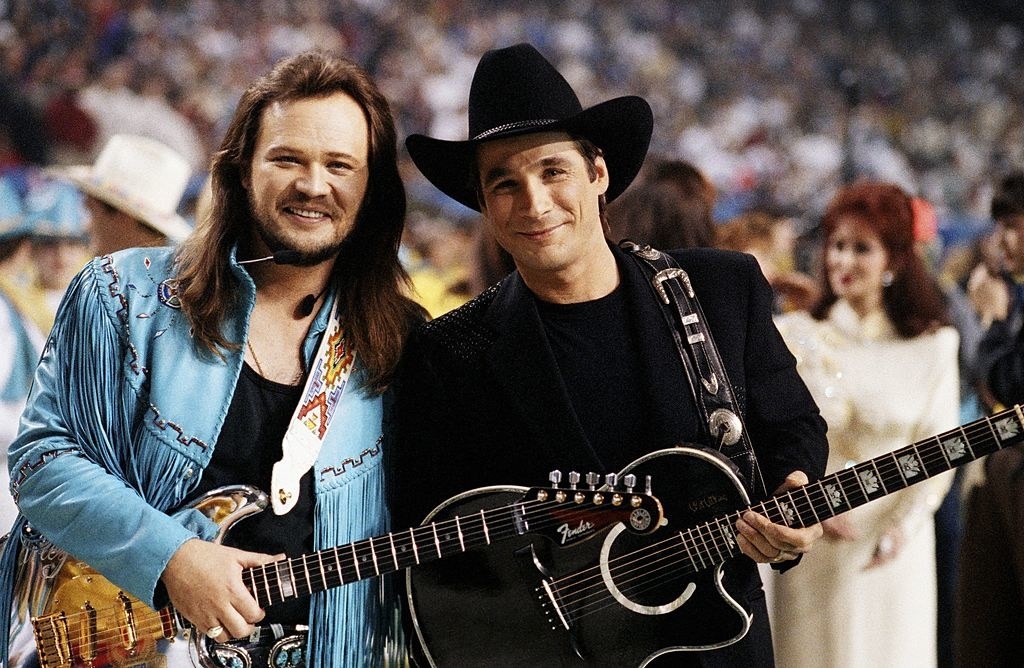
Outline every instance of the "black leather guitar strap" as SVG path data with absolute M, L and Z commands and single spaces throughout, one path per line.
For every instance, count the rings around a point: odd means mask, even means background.
M 638 261 L 657 297 L 679 353 L 710 443 L 731 460 L 745 477 L 753 492 L 767 495 L 757 460 L 745 428 L 734 392 L 688 276 L 667 253 L 626 240 L 619 245 Z

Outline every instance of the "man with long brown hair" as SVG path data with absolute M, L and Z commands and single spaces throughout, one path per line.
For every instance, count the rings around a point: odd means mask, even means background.
M 382 500 L 389 383 L 408 329 L 421 312 L 404 294 L 407 278 L 397 258 L 406 202 L 397 167 L 395 129 L 387 101 L 359 65 L 338 56 L 313 51 L 286 59 L 246 89 L 212 164 L 211 199 L 192 236 L 176 249 L 133 249 L 95 259 L 73 283 L 38 371 L 21 432 L 11 450 L 12 489 L 34 534 L 88 564 L 118 587 L 154 609 L 168 602 L 196 629 L 198 652 L 211 665 L 351 665 L 397 661 L 387 589 L 352 551 L 354 573 L 337 573 L 320 558 L 295 560 L 303 555 L 388 532 L 389 518 Z M 24 541 L 11 541 L 4 558 L 3 582 L 10 588 L 18 549 Z M 167 630 L 156 625 L 130 632 L 159 639 Z M 215 511 L 202 513 L 188 501 L 203 494 Z M 209 539 L 228 526 L 228 546 Z M 238 527 L 230 522 L 257 510 Z M 88 652 L 70 641 L 71 654 Z M 286 567 L 270 563 L 289 556 Z M 113 636 L 98 634 L 101 645 Z

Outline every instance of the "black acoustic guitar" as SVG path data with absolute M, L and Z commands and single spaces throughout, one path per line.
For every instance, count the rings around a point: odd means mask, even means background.
M 625 532 L 620 524 L 604 531 L 602 538 L 562 547 L 536 537 L 522 536 L 498 545 L 472 549 L 451 559 L 407 571 L 408 594 L 418 639 L 429 663 L 438 666 L 605 666 L 619 668 L 657 664 L 673 665 L 671 653 L 724 647 L 742 638 L 750 628 L 751 614 L 730 590 L 723 564 L 739 555 L 734 526 L 748 508 L 790 527 L 807 527 L 1024 440 L 1024 414 L 1018 406 L 831 474 L 810 484 L 751 506 L 741 480 L 731 463 L 714 451 L 687 446 L 656 451 L 632 462 L 621 473 L 642 476 L 656 471 L 659 481 L 658 496 L 665 509 L 665 523 L 653 534 L 641 536 Z M 476 507 L 473 498 L 431 512 L 427 522 L 443 521 L 450 513 L 469 514 Z
M 582 541 L 611 526 L 625 523 L 638 532 L 653 532 L 663 519 L 659 500 L 631 488 L 569 494 L 554 488 L 481 488 L 461 494 L 446 503 L 461 504 L 470 498 L 474 507 L 472 514 L 446 513 L 446 519 L 242 571 L 242 580 L 262 607 L 426 563 L 530 533 L 565 546 Z M 118 668 L 188 664 L 214 668 L 224 665 L 255 667 L 246 639 L 220 644 L 194 632 L 171 606 L 156 611 L 124 592 L 85 563 L 54 547 L 28 528 L 19 538 L 23 542 L 16 582 L 15 612 L 10 639 L 10 668 Z M 220 530 L 215 542 L 223 542 L 233 524 L 264 510 L 268 502 L 264 493 L 246 485 L 213 489 L 192 505 L 217 523 Z M 269 662 L 276 668 L 293 665 L 286 651 Z

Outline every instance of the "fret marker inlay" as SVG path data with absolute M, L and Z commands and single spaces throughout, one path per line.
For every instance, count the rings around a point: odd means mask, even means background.
M 866 494 L 871 494 L 877 492 L 879 489 L 879 481 L 875 472 L 871 470 L 863 470 L 858 472 L 860 480 Z
M 898 458 L 899 464 L 904 476 L 909 479 L 921 474 L 921 464 L 915 455 L 911 454 L 908 454 Z
M 942 446 L 947 458 L 952 461 L 964 457 L 967 453 L 967 447 L 966 443 L 962 437 L 958 436 L 942 441 Z

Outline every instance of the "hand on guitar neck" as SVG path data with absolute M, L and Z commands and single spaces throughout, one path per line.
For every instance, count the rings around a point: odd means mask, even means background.
M 183 543 L 170 559 L 161 579 L 176 610 L 202 632 L 220 626 L 223 632 L 214 637 L 218 640 L 246 637 L 252 632 L 255 624 L 262 620 L 265 614 L 242 580 L 242 569 L 270 563 L 285 557 L 248 552 L 194 538 Z
M 84 563 L 48 544 L 42 536 L 28 531 L 18 574 L 18 611 L 34 611 L 32 616 L 17 615 L 8 644 L 25 650 L 8 662 L 10 668 L 123 668 L 146 665 L 182 665 L 171 658 L 177 639 L 187 640 L 186 650 L 192 665 L 216 668 L 227 665 L 264 666 L 293 665 L 292 636 L 279 637 L 279 630 L 249 636 L 252 624 L 264 618 L 262 608 L 394 572 L 440 561 L 504 542 L 538 539 L 567 548 L 616 527 L 638 537 L 657 531 L 664 519 L 661 503 L 648 493 L 634 490 L 635 476 L 624 476 L 622 486 L 551 488 L 492 487 L 466 491 L 444 502 L 437 511 L 474 504 L 472 512 L 286 559 L 225 547 L 222 543 L 235 523 L 268 507 L 266 494 L 247 486 L 231 486 L 209 491 L 191 505 L 221 527 L 214 541 L 186 540 L 170 560 L 161 578 L 174 604 L 154 611 L 118 588 Z M 219 626 L 223 628 L 211 640 L 207 633 Z
M 823 535 L 823 529 L 820 523 L 803 528 L 796 528 L 774 523 L 764 516 L 751 511 L 746 511 L 737 522 L 737 544 L 741 551 L 755 561 L 762 563 L 779 563 L 798 559 L 799 555 L 810 550 L 814 542 Z M 809 482 L 806 474 L 801 471 L 793 471 L 776 491 L 776 495 L 802 487 Z

